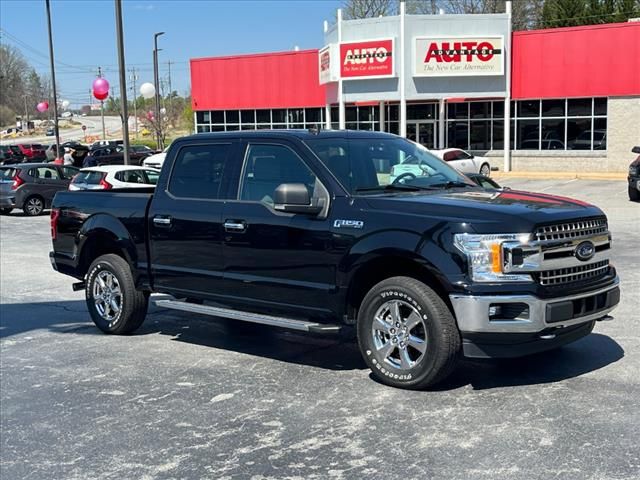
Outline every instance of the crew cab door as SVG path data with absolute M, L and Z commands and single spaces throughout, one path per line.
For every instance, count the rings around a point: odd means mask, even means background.
M 223 215 L 225 278 L 227 290 L 235 302 L 247 304 L 251 308 L 276 309 L 283 308 L 288 312 L 297 307 L 306 316 L 328 314 L 328 294 L 335 291 L 336 275 L 336 262 L 331 253 L 332 238 L 329 219 L 317 214 L 287 213 L 274 209 L 274 191 L 280 185 L 286 183 L 304 184 L 312 197 L 325 196 L 324 201 L 329 202 L 327 191 L 305 160 L 305 153 L 294 143 L 283 139 L 273 140 L 256 139 L 243 144 L 244 162 L 236 197 L 226 203 Z
M 222 222 L 222 212 L 229 185 L 229 178 L 240 164 L 236 160 L 237 141 L 223 140 L 181 145 L 168 159 L 152 200 L 148 215 L 151 271 L 155 290 L 172 293 L 177 296 L 188 296 L 198 293 L 212 294 L 219 293 L 223 287 Z

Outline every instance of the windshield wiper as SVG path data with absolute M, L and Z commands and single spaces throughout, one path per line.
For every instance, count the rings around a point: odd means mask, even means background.
M 455 181 L 449 181 L 445 183 L 440 183 L 431 185 L 431 187 L 440 187 L 446 189 L 457 187 L 470 187 L 474 186 L 465 182 Z
M 395 191 L 417 191 L 424 190 L 424 188 L 417 186 L 402 184 L 387 184 L 389 185 L 382 186 L 370 187 L 356 188 L 355 191 L 356 193 L 367 192 L 373 192 L 378 191 L 382 192 Z

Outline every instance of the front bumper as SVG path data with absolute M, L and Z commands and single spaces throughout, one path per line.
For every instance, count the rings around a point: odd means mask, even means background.
M 549 328 L 566 327 L 605 317 L 620 301 L 619 280 L 617 276 L 613 283 L 600 289 L 570 296 L 546 299 L 541 299 L 532 295 L 501 295 L 491 296 L 449 295 L 457 319 L 459 330 L 463 332 L 480 333 L 537 333 Z M 511 304 L 525 304 L 528 308 L 528 314 L 513 318 L 501 318 L 495 315 L 490 316 L 490 307 L 505 307 Z
M 628 178 L 628 182 L 629 188 L 634 188 L 640 191 L 640 177 L 633 177 L 629 176 Z

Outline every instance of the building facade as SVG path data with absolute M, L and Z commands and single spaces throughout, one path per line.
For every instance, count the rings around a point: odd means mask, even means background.
M 325 45 L 318 50 L 310 50 L 191 60 L 192 99 L 196 132 L 249 129 L 318 127 L 384 131 L 405 136 L 430 148 L 458 147 L 491 157 L 493 165 L 505 170 L 537 170 L 626 172 L 632 147 L 640 143 L 640 23 L 635 22 L 511 33 L 511 15 L 401 15 L 363 20 L 337 21 L 331 28 L 325 24 Z

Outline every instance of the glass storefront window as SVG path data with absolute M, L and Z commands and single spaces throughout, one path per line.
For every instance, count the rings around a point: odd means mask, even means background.
M 491 150 L 491 123 L 488 119 L 483 121 L 472 121 L 470 131 L 470 140 L 469 149 L 474 150 Z
M 476 118 L 487 119 L 491 118 L 491 102 L 470 102 L 470 116 L 472 119 Z
M 594 118 L 593 141 L 593 150 L 606 150 L 607 132 L 607 118 Z
M 224 112 L 225 111 L 222 110 L 218 111 L 214 111 L 210 112 L 211 114 L 211 123 L 216 124 L 224 124 L 225 122 L 225 117 Z
M 448 144 L 447 144 L 449 148 L 456 148 L 467 149 L 469 148 L 468 143 L 469 126 L 467 121 L 449 121 L 447 127 L 447 132 Z
M 271 122 L 271 110 L 257 110 L 256 113 L 256 120 L 258 124 L 270 124 Z
M 496 118 L 504 118 L 504 101 L 494 101 L 493 104 L 493 117 Z
M 564 150 L 565 148 L 564 140 L 565 136 L 565 119 L 543 119 L 541 123 L 542 124 L 541 141 L 541 150 Z
M 196 112 L 196 122 L 199 124 L 206 123 L 210 123 L 210 112 L 208 111 L 200 111 Z
M 468 103 L 451 103 L 447 105 L 447 114 L 449 119 L 464 119 L 468 118 Z M 461 146 L 457 148 L 462 148 Z
M 595 98 L 594 101 L 594 115 L 599 116 L 606 116 L 607 114 L 607 98 Z
M 517 114 L 518 117 L 540 117 L 540 100 L 526 100 L 524 101 L 518 101 L 517 104 L 518 109 Z
M 305 121 L 307 124 L 312 123 L 318 123 L 322 122 L 322 109 L 320 108 L 309 108 L 305 110 Z
M 492 140 L 493 144 L 492 149 L 504 149 L 504 120 L 494 120 L 492 130 Z
M 435 104 L 408 104 L 407 107 L 407 120 L 424 120 L 437 118 L 435 116 Z
M 345 116 L 346 122 L 356 122 L 357 120 L 357 107 L 353 106 L 345 106 Z
M 568 116 L 592 116 L 592 98 L 586 99 L 568 99 Z
M 286 123 L 286 109 L 273 109 L 272 112 L 272 121 L 274 124 L 279 123 Z
M 567 145 L 568 149 L 577 150 L 591 150 L 591 119 L 567 119 Z
M 303 123 L 304 121 L 304 109 L 289 109 L 288 112 L 288 120 L 289 124 L 299 123 Z M 291 127 L 294 128 L 298 128 L 296 127 Z
M 561 100 L 542 100 L 542 117 L 565 117 L 565 100 L 563 99 Z
M 524 150 L 540 150 L 539 131 L 539 120 L 535 120 L 519 120 L 517 126 L 518 129 L 517 134 L 517 148 Z
M 239 123 L 239 111 L 237 110 L 227 110 L 226 113 L 226 122 L 227 124 L 234 123 Z
M 399 119 L 399 106 L 395 104 L 391 105 L 387 105 L 387 112 L 386 119 L 389 121 L 398 121 Z
M 244 124 L 255 124 L 255 110 L 245 110 L 241 111 L 241 123 Z

